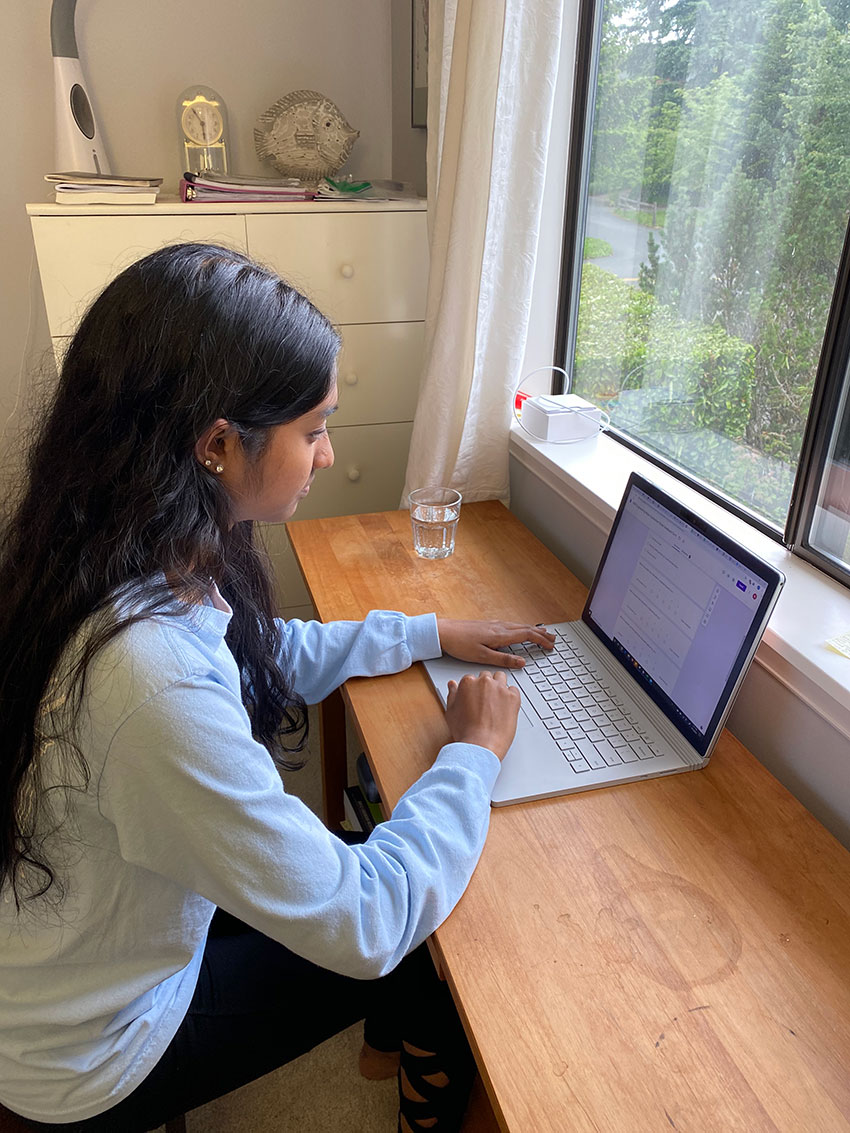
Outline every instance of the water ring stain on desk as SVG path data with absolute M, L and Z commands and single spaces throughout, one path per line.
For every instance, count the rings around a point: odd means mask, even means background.
M 737 926 L 714 898 L 684 878 L 651 868 L 615 846 L 600 848 L 595 857 L 594 872 L 602 903 L 595 925 L 596 944 L 609 962 L 632 965 L 654 981 L 678 992 L 724 980 L 733 973 L 741 956 L 742 940 Z

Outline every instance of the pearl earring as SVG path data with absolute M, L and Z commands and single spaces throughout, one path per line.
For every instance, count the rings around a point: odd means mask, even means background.
M 216 464 L 215 469 L 216 473 L 220 473 L 224 471 L 224 466 L 220 464 Z
M 209 459 L 205 459 L 204 463 L 207 468 L 211 467 L 212 463 L 213 462 Z

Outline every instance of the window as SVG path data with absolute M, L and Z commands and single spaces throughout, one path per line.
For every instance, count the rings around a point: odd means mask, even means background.
M 845 566 L 850 566 L 850 405 L 847 398 L 848 386 L 845 381 L 843 392 L 841 417 L 836 423 L 829 444 L 827 467 L 819 485 L 810 541 L 812 548 L 831 557 Z
M 848 304 L 837 302 L 846 270 L 844 249 L 850 199 L 850 0 L 585 0 L 581 18 L 557 363 L 572 374 L 572 390 L 609 411 L 612 433 L 811 557 L 840 578 L 850 571 L 850 419 L 847 337 Z
M 798 474 L 798 501 L 789 519 L 787 539 L 804 556 L 845 581 L 850 580 L 850 239 L 849 235 L 833 300 L 821 362 L 821 377 L 816 386 Z

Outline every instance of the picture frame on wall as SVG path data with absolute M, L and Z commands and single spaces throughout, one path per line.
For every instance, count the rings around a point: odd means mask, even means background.
M 412 34 L 411 79 L 411 126 L 415 128 L 423 128 L 427 126 L 428 74 L 428 0 L 412 0 Z

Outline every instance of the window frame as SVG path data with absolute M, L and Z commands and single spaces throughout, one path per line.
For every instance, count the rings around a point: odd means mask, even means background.
M 848 225 L 827 321 L 825 334 L 800 456 L 785 533 L 785 545 L 793 552 L 846 585 L 850 585 L 850 569 L 810 544 L 809 539 L 815 516 L 815 509 L 826 468 L 832 433 L 845 384 L 850 381 L 850 225 Z
M 809 540 L 835 418 L 845 383 L 850 381 L 850 226 L 848 222 L 829 311 L 784 530 L 613 426 L 604 429 L 608 435 L 782 545 L 844 585 L 850 587 L 850 567 L 816 549 Z M 576 43 L 574 88 L 570 127 L 559 288 L 552 364 L 571 373 L 569 362 L 575 354 L 582 261 L 576 250 L 586 224 L 589 159 L 601 38 L 604 0 L 579 0 Z M 556 394 L 565 392 L 564 377 L 556 372 L 553 390 Z

